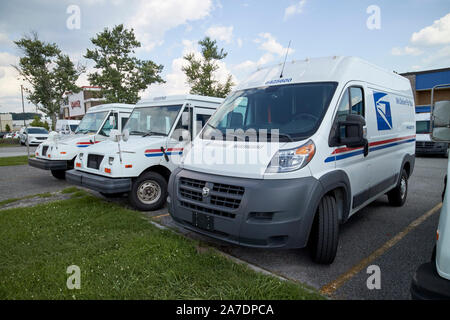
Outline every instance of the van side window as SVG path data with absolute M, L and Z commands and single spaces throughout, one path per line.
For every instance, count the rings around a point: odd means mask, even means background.
M 337 121 L 344 120 L 349 113 L 349 92 L 347 88 L 342 98 L 338 108 L 337 115 Z
M 124 128 L 126 123 L 128 122 L 126 121 L 130 118 L 122 117 L 121 120 L 121 129 L 122 129 Z
M 360 115 L 364 117 L 364 109 L 363 96 L 363 92 L 362 88 L 358 87 L 350 87 L 350 94 L 351 100 L 350 98 L 351 104 L 351 112 L 349 113 L 353 114 Z
M 211 115 L 203 114 L 197 114 L 196 116 L 195 123 L 196 127 L 196 131 L 197 133 L 201 131 L 201 130 L 204 126 Z

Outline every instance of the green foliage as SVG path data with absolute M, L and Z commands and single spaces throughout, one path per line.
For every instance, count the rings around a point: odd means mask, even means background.
M 153 83 L 163 83 L 164 81 L 160 76 L 163 66 L 157 64 L 150 60 L 140 60 L 133 56 L 136 48 L 141 47 L 141 43 L 136 40 L 133 29 L 128 30 L 121 24 L 116 26 L 111 30 L 105 28 L 103 32 L 97 34 L 96 37 L 91 39 L 96 48 L 92 50 L 88 49 L 85 58 L 92 59 L 95 63 L 95 67 L 98 71 L 91 73 L 88 77 L 91 84 L 102 87 L 102 93 L 107 103 L 129 103 L 134 104 L 138 102 L 139 98 L 138 93 L 146 88 Z
M 46 129 L 47 130 L 49 130 L 49 126 L 47 122 L 45 121 L 41 121 L 39 117 L 40 116 L 35 116 L 33 121 L 30 124 L 30 126 L 35 127 L 42 127 Z
M 5 128 L 6 133 L 7 132 L 11 132 L 11 129 L 8 123 L 7 125 L 6 123 Z
M 214 74 L 219 68 L 217 61 L 224 59 L 228 54 L 222 49 L 218 50 L 216 40 L 212 40 L 208 37 L 205 37 L 204 39 L 198 42 L 201 47 L 202 58 L 198 60 L 192 52 L 184 56 L 184 59 L 188 61 L 189 65 L 182 68 L 188 79 L 188 83 L 191 88 L 190 92 L 193 94 L 197 94 L 207 96 L 220 97 L 224 98 L 229 94 L 234 83 L 232 81 L 232 76 L 228 75 L 226 82 L 222 84 L 214 77 Z
M 14 42 L 24 55 L 19 60 L 19 65 L 14 66 L 24 81 L 28 82 L 31 88 L 24 88 L 27 94 L 27 99 L 38 107 L 38 109 L 47 115 L 52 118 L 53 126 L 56 121 L 56 116 L 59 112 L 63 94 L 65 91 L 79 92 L 80 88 L 74 85 L 79 76 L 85 69 L 79 66 L 76 68 L 68 56 L 62 53 L 55 43 L 47 43 L 40 40 L 35 32 L 28 36 L 25 36 L 19 40 Z

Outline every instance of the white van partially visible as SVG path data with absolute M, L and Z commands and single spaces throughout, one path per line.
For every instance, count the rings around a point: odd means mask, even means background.
M 445 142 L 438 142 L 432 141 L 431 136 L 431 114 L 429 110 L 428 112 L 424 112 L 416 113 L 416 155 L 440 155 L 448 157 L 449 148 L 449 144 Z
M 64 179 L 66 171 L 73 168 L 74 164 L 74 160 L 79 151 L 92 145 L 96 144 L 105 140 L 113 129 L 121 130 L 128 119 L 135 105 L 127 104 L 114 103 L 112 104 L 105 104 L 91 107 L 81 121 L 73 135 L 62 135 L 55 132 L 50 133 L 49 138 L 36 149 L 35 154 L 35 158 L 28 159 L 29 165 L 44 170 L 50 170 L 53 176 L 58 179 Z
M 184 150 L 190 142 L 200 131 L 207 120 L 224 100 L 220 98 L 193 95 L 178 95 L 159 97 L 138 103 L 133 111 L 121 137 L 104 142 L 79 153 L 75 161 L 75 169 L 67 172 L 67 181 L 99 192 L 107 197 L 114 197 L 127 192 L 129 201 L 135 208 L 146 211 L 159 209 L 166 203 L 167 193 L 167 182 L 172 171 L 177 167 Z
M 68 134 L 75 133 L 76 130 L 78 126 L 81 121 L 79 120 L 74 120 L 58 119 L 56 123 L 55 130 L 57 132 L 63 134 Z
M 335 258 L 338 246 L 339 225 L 347 221 L 355 213 L 382 195 L 387 194 L 391 205 L 400 206 L 406 202 L 408 181 L 414 169 L 415 119 L 414 98 L 409 80 L 355 57 L 331 57 L 295 61 L 260 69 L 239 85 L 210 119 L 185 156 L 181 165 L 172 174 L 169 183 L 168 209 L 174 221 L 184 228 L 231 243 L 250 247 L 273 248 L 295 248 L 310 247 L 313 260 L 319 263 L 330 264 Z

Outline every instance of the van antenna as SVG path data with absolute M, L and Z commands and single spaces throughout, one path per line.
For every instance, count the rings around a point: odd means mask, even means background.
M 280 75 L 280 79 L 281 78 L 283 77 L 283 73 L 285 65 L 289 51 L 291 42 L 291 41 L 290 39 L 288 46 L 285 57 L 284 61 Z

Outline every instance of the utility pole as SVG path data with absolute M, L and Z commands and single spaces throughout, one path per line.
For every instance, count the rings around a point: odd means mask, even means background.
M 25 117 L 24 105 L 23 90 L 23 85 L 21 85 L 21 90 L 22 104 L 23 114 L 24 126 L 26 126 Z

